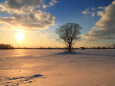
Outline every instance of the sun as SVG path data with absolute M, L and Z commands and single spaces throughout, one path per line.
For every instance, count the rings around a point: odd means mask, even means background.
M 23 32 L 19 32 L 16 34 L 16 38 L 18 41 L 22 41 L 24 38 L 24 33 Z

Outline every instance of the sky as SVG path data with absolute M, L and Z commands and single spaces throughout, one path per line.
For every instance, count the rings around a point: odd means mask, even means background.
M 92 46 L 99 46 L 97 45 L 103 46 L 104 44 L 108 45 L 109 44 L 114 43 L 115 35 L 115 9 L 115 1 L 113 0 L 0 0 L 0 43 L 7 43 L 12 45 L 16 47 L 64 47 L 64 45 L 57 41 L 58 37 L 55 32 L 56 29 L 65 24 L 68 22 L 76 23 L 78 24 L 82 27 L 81 34 L 81 40 L 78 41 L 75 46 L 76 47 L 87 46 L 85 47 Z M 23 36 L 22 38 L 20 37 Z

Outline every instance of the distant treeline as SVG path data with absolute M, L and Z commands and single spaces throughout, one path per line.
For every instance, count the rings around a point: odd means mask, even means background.
M 14 47 L 12 45 L 8 44 L 0 44 L 0 49 L 14 49 Z
M 115 49 L 115 47 L 89 47 L 91 48 L 87 48 L 90 49 Z
M 89 48 L 85 47 L 81 47 L 79 48 L 71 48 L 74 49 L 78 49 L 82 50 L 87 49 L 115 49 L 115 48 L 108 47 L 110 48 L 102 47 L 91 47 Z M 16 49 L 68 49 L 66 48 L 53 48 L 49 47 L 45 48 L 44 47 L 40 48 L 13 48 Z
M 54 48 L 50 47 L 45 47 L 47 48 L 44 47 L 34 48 L 20 47 L 17 48 L 12 46 L 13 45 L 7 44 L 0 44 L 0 49 L 67 49 L 67 48 L 53 47 Z M 82 50 L 87 49 L 115 49 L 115 43 L 113 47 L 86 47 L 74 48 L 71 49 L 78 49 Z

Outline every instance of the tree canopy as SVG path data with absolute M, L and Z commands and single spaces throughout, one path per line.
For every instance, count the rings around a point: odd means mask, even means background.
M 66 45 L 69 51 L 71 51 L 71 49 L 73 45 L 74 43 L 75 45 L 75 43 L 79 38 L 80 40 L 80 35 L 79 37 L 81 28 L 79 24 L 71 23 L 66 23 L 66 24 L 62 26 L 57 29 L 56 28 L 56 33 L 57 33 L 60 39 L 58 40 L 60 41 Z

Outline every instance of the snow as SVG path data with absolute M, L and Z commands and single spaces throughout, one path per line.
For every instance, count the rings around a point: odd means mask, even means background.
M 63 51 L 65 50 L 53 49 L 15 49 L 13 50 L 0 50 L 0 86 L 115 86 L 115 49 L 92 49 L 80 50 L 76 50 L 72 53 L 66 52 Z

